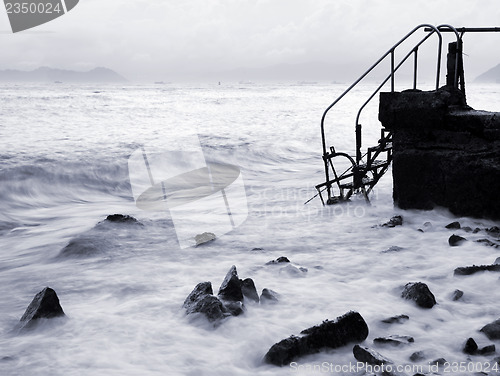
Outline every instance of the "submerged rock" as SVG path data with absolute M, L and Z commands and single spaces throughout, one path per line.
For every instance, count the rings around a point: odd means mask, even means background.
M 373 365 L 389 364 L 393 362 L 391 361 L 380 354 L 374 350 L 364 346 L 355 345 L 353 348 L 353 355 L 357 361 Z
M 196 235 L 194 238 L 196 245 L 194 246 L 199 246 L 206 243 L 210 242 L 216 239 L 216 235 L 212 233 L 208 232 L 204 232 L 204 233 Z
M 479 240 L 475 240 L 475 242 L 482 244 L 486 246 L 494 247 L 495 248 L 499 248 L 500 246 L 500 245 L 494 242 L 489 240 L 490 239 L 477 239 Z
M 242 282 L 239 278 L 237 271 L 236 266 L 233 265 L 228 272 L 219 289 L 218 296 L 222 300 L 235 302 L 239 301 L 243 301 Z
M 401 226 L 403 223 L 403 218 L 401 215 L 398 215 L 394 216 L 387 222 L 381 225 L 383 227 L 387 227 L 392 228 L 397 226 Z
M 281 256 L 274 260 L 272 260 L 266 263 L 266 265 L 269 265 L 283 263 L 290 263 L 289 259 L 287 257 L 283 256 Z
M 464 353 L 472 355 L 476 353 L 478 349 L 478 345 L 477 344 L 473 338 L 469 338 L 466 342 L 464 346 L 463 351 Z
M 360 342 L 366 339 L 368 335 L 368 326 L 360 314 L 356 312 L 351 311 L 333 321 L 325 321 L 320 325 L 312 327 L 301 332 L 302 337 L 291 336 L 273 345 L 264 357 L 265 362 L 273 365 L 282 366 L 288 364 L 298 357 L 318 352 L 324 348 L 337 348 L 353 342 Z
M 445 226 L 445 228 L 450 229 L 460 229 L 461 227 L 461 226 L 460 222 L 456 221 L 455 222 L 449 223 L 449 224 Z
M 395 246 L 391 246 L 391 247 L 381 252 L 382 253 L 392 253 L 399 252 L 405 249 L 403 247 Z
M 410 336 L 392 335 L 385 337 L 379 337 L 374 339 L 373 342 L 379 344 L 388 344 L 396 346 L 412 343 L 414 342 L 414 338 Z
M 484 333 L 490 340 L 499 340 L 500 338 L 500 319 L 498 319 L 493 322 L 484 326 L 480 331 Z
M 128 215 L 118 214 L 114 214 L 112 215 L 108 215 L 105 220 L 109 222 L 118 223 L 138 224 L 140 223 L 138 220 L 133 217 Z
M 396 323 L 401 324 L 408 320 L 409 320 L 409 316 L 402 314 L 400 315 L 395 316 L 385 319 L 384 319 L 380 321 L 384 323 L 391 324 Z
M 467 239 L 457 235 L 454 234 L 450 236 L 450 237 L 448 240 L 449 245 L 453 247 L 454 246 L 458 246 L 467 241 Z
M 419 282 L 415 283 L 410 283 L 406 284 L 402 293 L 402 297 L 408 300 L 413 300 L 420 307 L 429 309 L 433 307 L 436 303 L 435 297 L 434 296 L 426 284 Z
M 248 299 L 253 301 L 257 303 L 259 303 L 259 298 L 254 282 L 251 278 L 245 278 L 247 279 L 241 281 L 241 287 L 242 293 L 245 299 Z
M 458 289 L 454 291 L 452 295 L 452 300 L 455 301 L 456 301 L 462 298 L 464 294 L 464 292 Z
M 464 267 L 459 267 L 454 270 L 454 275 L 470 275 L 474 274 L 478 272 L 487 271 L 500 272 L 500 264 L 494 264 L 490 265 L 476 265 Z
M 55 291 L 49 287 L 45 287 L 43 290 L 36 294 L 34 298 L 27 308 L 20 320 L 21 324 L 21 328 L 25 328 L 32 327 L 36 322 L 36 320 L 43 318 L 49 319 L 61 316 L 66 316 L 61 306 L 57 295 Z
M 279 302 L 279 298 L 278 300 L 279 295 L 278 293 L 270 289 L 264 288 L 262 291 L 260 298 L 260 303 L 263 304 L 275 304 Z

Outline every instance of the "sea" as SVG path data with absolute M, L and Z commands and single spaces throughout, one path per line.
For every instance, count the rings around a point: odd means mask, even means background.
M 499 275 L 490 271 L 464 277 L 453 276 L 455 267 L 494 263 L 500 250 L 474 241 L 492 237 L 484 230 L 500 224 L 494 221 L 455 216 L 442 207 L 430 211 L 400 210 L 392 202 L 392 178 L 390 169 L 368 198 L 356 197 L 344 204 L 323 206 L 314 186 L 324 181 L 320 125 L 323 110 L 347 88 L 347 84 L 306 82 L 288 83 L 219 82 L 194 84 L 1 84 L 0 95 L 0 375 L 235 375 L 375 375 L 357 364 L 350 345 L 305 356 L 282 368 L 264 363 L 262 359 L 274 343 L 350 311 L 358 311 L 369 325 L 369 335 L 363 344 L 385 356 L 407 374 L 432 373 L 430 362 L 443 357 L 447 362 L 438 372 L 464 376 L 477 372 L 495 373 L 495 354 L 470 356 L 462 352 L 466 339 L 473 337 L 481 348 L 492 343 L 478 329 L 500 317 Z M 197 167 L 209 160 L 237 172 L 218 191 L 228 191 L 222 204 L 205 207 L 192 193 L 181 216 L 166 204 L 147 211 L 138 204 L 141 188 L 134 187 L 134 174 L 145 174 L 144 165 L 132 163 L 137 155 L 147 158 L 149 150 L 156 150 L 156 164 L 189 173 L 188 155 L 199 155 Z M 253 278 L 259 294 L 265 287 L 278 293 L 277 304 L 246 303 L 244 315 L 228 318 L 216 328 L 201 315 L 186 315 L 182 302 L 199 282 L 211 281 L 215 295 L 228 270 L 235 264 L 240 279 Z M 377 86 L 367 83 L 354 90 L 327 114 L 325 128 L 328 146 L 354 155 L 354 118 L 359 107 Z M 47 285 L 56 291 L 66 317 L 43 319 L 32 330 L 19 330 L 20 319 L 34 296 Z M 499 85 L 471 84 L 467 88 L 468 103 L 475 109 L 498 111 Z M 426 282 L 439 304 L 427 311 L 400 297 L 407 282 Z M 380 133 L 377 95 L 362 113 L 363 148 L 375 145 Z M 372 339 L 392 335 L 413 336 L 413 342 L 398 347 L 377 345 Z M 187 244 L 180 234 L 198 234 L 211 231 L 217 238 L 201 245 Z M 114 213 L 135 217 L 139 223 L 111 223 L 105 219 Z M 454 233 L 470 240 L 459 247 L 449 247 L 448 238 Z M 403 323 L 388 325 L 380 321 L 403 313 L 410 318 Z M 379 226 L 398 214 L 403 217 L 403 225 L 392 228 Z M 446 229 L 447 224 L 456 221 L 480 232 Z M 230 228 L 219 229 L 216 224 L 235 217 Z M 460 300 L 452 301 L 452 293 L 458 289 L 465 293 Z M 284 255 L 291 263 L 267 264 Z M 423 358 L 413 363 L 409 357 L 420 350 Z M 191 225 L 178 219 L 198 219 Z M 203 221 L 208 210 L 211 222 Z M 171 157 L 177 149 L 179 159 Z

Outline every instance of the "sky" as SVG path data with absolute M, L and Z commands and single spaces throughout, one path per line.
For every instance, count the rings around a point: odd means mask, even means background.
M 500 26 L 500 7 L 497 0 L 236 0 L 80 0 L 79 4 L 64 16 L 32 29 L 13 34 L 5 10 L 0 7 L 0 69 L 32 70 L 40 66 L 84 71 L 100 66 L 110 68 L 133 81 L 175 81 L 190 78 L 216 79 L 230 75 L 244 79 L 272 67 L 270 75 L 286 66 L 294 66 L 297 79 L 312 77 L 315 70 L 331 66 L 331 80 L 349 79 L 361 73 L 392 45 L 419 23 L 450 24 L 457 27 Z M 466 34 L 464 38 L 466 76 L 476 76 L 500 63 L 500 33 Z M 452 35 L 447 33 L 445 43 L 452 41 Z

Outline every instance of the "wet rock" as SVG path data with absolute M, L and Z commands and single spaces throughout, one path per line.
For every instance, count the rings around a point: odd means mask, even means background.
M 21 328 L 29 328 L 34 326 L 38 319 L 44 318 L 49 319 L 62 316 L 66 316 L 61 306 L 57 295 L 55 291 L 49 287 L 45 287 L 43 290 L 36 294 L 34 298 L 29 305 L 20 320 Z
M 391 246 L 391 247 L 381 252 L 384 253 L 392 253 L 399 252 L 405 249 L 403 247 L 395 246 Z
M 461 228 L 461 224 L 457 221 L 450 223 L 449 224 L 445 226 L 445 228 L 450 229 L 459 229 Z
M 401 296 L 408 300 L 413 300 L 419 307 L 430 309 L 437 303 L 434 296 L 426 284 L 419 282 L 416 283 L 407 283 L 405 286 Z
M 430 222 L 425 222 L 422 227 L 423 228 L 419 228 L 418 231 L 423 232 L 427 232 L 432 231 L 433 227 L 432 223 Z
M 492 247 L 497 248 L 499 248 L 500 246 L 496 243 L 488 239 L 479 239 L 474 241 L 483 245 Z
M 490 340 L 496 340 L 500 339 L 500 319 L 498 319 L 493 322 L 486 325 L 479 331 L 483 332 Z
M 496 258 L 495 262 L 494 260 L 494 265 L 500 265 L 500 257 L 498 257 L 499 258 Z
M 395 316 L 385 319 L 384 319 L 380 321 L 384 323 L 391 324 L 396 323 L 401 324 L 409 320 L 409 316 L 402 314 L 400 315 Z
M 456 301 L 462 298 L 464 293 L 464 292 L 458 289 L 454 291 L 452 295 L 452 300 L 455 301 Z
M 412 362 L 420 362 L 426 359 L 427 357 L 426 353 L 423 351 L 418 351 L 413 353 L 412 353 L 409 358 Z
M 238 277 L 236 266 L 233 265 L 228 272 L 219 289 L 218 296 L 221 300 L 234 302 L 239 301 L 243 301 L 242 284 L 241 280 Z
M 485 271 L 500 272 L 500 265 L 498 264 L 493 264 L 491 265 L 476 265 L 464 267 L 459 267 L 454 270 L 454 275 L 471 275 L 476 273 L 479 272 Z
M 321 324 L 302 331 L 302 337 L 292 336 L 273 345 L 264 357 L 265 362 L 273 365 L 282 366 L 288 364 L 297 358 L 306 355 L 316 353 L 325 348 L 338 348 L 353 342 L 355 343 L 365 340 L 368 335 L 368 327 L 366 323 L 359 313 L 351 311 L 333 321 L 325 321 Z
M 279 272 L 281 274 L 285 274 L 292 277 L 303 277 L 305 272 L 306 273 L 309 271 L 305 268 L 301 267 L 298 268 L 290 264 L 280 269 Z
M 454 234 L 450 236 L 450 237 L 448 240 L 449 245 L 453 247 L 454 246 L 458 246 L 465 242 L 467 239 L 464 238 L 460 236 Z
M 478 350 L 477 353 L 480 355 L 490 355 L 496 352 L 496 346 L 493 344 L 486 346 Z
M 197 285 L 184 301 L 183 308 L 185 308 L 187 314 L 200 313 L 204 315 L 210 322 L 218 324 L 222 320 L 228 316 L 226 313 L 222 303 L 217 297 L 213 296 L 213 292 L 211 282 L 202 282 Z
M 500 237 L 500 228 L 497 226 L 493 226 L 493 227 L 486 229 L 486 231 L 489 235 L 493 236 Z
M 224 301 L 222 302 L 224 311 L 227 312 L 233 316 L 239 316 L 239 315 L 244 313 L 245 308 L 242 302 L 240 301 L 234 302 Z
M 116 223 L 139 224 L 140 223 L 138 220 L 133 217 L 128 215 L 118 214 L 114 214 L 112 215 L 108 215 L 105 220 L 109 222 Z
M 260 303 L 263 304 L 274 304 L 279 302 L 279 298 L 278 300 L 279 295 L 278 293 L 270 289 L 264 288 L 262 291 L 260 298 Z
M 194 246 L 199 246 L 204 244 L 215 240 L 216 239 L 216 235 L 213 233 L 208 232 L 204 232 L 204 233 L 196 235 L 194 238 L 196 245 Z
M 373 342 L 379 344 L 387 344 L 397 346 L 408 344 L 414 342 L 414 338 L 410 336 L 392 335 L 384 337 L 379 337 L 374 339 Z
M 403 220 L 402 216 L 398 215 L 397 216 L 393 216 L 389 221 L 381 225 L 383 227 L 387 227 L 392 228 L 397 226 L 401 226 L 403 224 Z
M 357 361 L 373 365 L 389 364 L 393 362 L 391 361 L 380 354 L 374 350 L 364 346 L 355 345 L 353 348 L 353 355 Z
M 241 287 L 242 293 L 245 299 L 248 299 L 253 301 L 257 303 L 259 303 L 259 298 L 254 282 L 251 278 L 245 278 L 247 279 L 241 281 Z
M 82 235 L 78 237 L 70 240 L 68 244 L 60 251 L 58 257 L 69 257 L 82 258 L 95 256 L 100 254 L 109 246 L 109 242 L 107 240 L 97 237 Z
M 438 366 L 442 366 L 446 364 L 447 362 L 448 361 L 444 358 L 440 358 L 436 359 L 429 364 L 433 364 L 435 365 L 437 364 Z
M 469 233 L 474 231 L 471 227 L 467 226 L 463 227 L 462 226 L 462 230 Z
M 290 263 L 289 259 L 287 257 L 283 256 L 281 256 L 274 260 L 272 260 L 266 263 L 266 265 L 276 264 L 285 263 Z
M 463 352 L 467 354 L 473 355 L 477 352 L 478 348 L 478 346 L 474 339 L 473 338 L 469 338 L 466 342 L 463 349 Z

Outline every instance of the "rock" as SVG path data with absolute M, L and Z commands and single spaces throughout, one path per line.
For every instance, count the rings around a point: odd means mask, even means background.
M 412 353 L 409 358 L 412 362 L 420 362 L 426 359 L 427 357 L 424 351 L 419 351 Z
M 462 226 L 462 230 L 469 233 L 474 231 L 471 227 L 467 226 L 463 227 Z
M 456 301 L 462 298 L 464 293 L 464 292 L 458 289 L 454 291 L 452 295 L 452 300 L 455 301 Z
M 445 228 L 450 229 L 459 229 L 461 228 L 461 224 L 457 221 L 450 223 L 449 224 L 445 226 Z
M 213 241 L 216 239 L 216 235 L 213 233 L 208 232 L 204 232 L 204 233 L 196 235 L 194 238 L 196 245 L 194 246 L 199 246 L 206 243 Z
M 262 291 L 260 298 L 260 303 L 263 304 L 273 304 L 278 303 L 279 299 L 278 298 L 278 293 L 270 289 L 264 288 Z
M 423 232 L 427 232 L 432 231 L 433 227 L 432 223 L 430 222 L 426 222 L 423 224 L 423 228 L 419 228 L 418 231 Z
M 307 269 L 302 267 L 298 268 L 290 264 L 289 264 L 279 270 L 280 275 L 281 274 L 287 274 L 288 276 L 295 277 L 303 277 L 305 272 L 306 274 L 308 271 Z
M 413 300 L 419 307 L 426 308 L 430 309 L 437 303 L 434 296 L 426 284 L 419 282 L 415 283 L 408 283 L 406 284 L 402 293 L 402 297 L 408 300 Z
M 392 228 L 397 226 L 401 226 L 403 224 L 403 220 L 402 216 L 398 215 L 397 216 L 393 216 L 389 221 L 381 225 L 383 227 L 387 227 Z
M 254 282 L 251 278 L 245 278 L 247 279 L 241 281 L 241 287 L 242 293 L 245 299 L 248 299 L 253 301 L 257 303 L 259 303 L 259 298 Z
M 297 358 L 306 355 L 316 353 L 325 348 L 338 348 L 353 342 L 360 342 L 366 339 L 368 335 L 368 326 L 360 314 L 356 312 L 351 311 L 333 321 L 325 321 L 321 324 L 302 331 L 302 337 L 292 336 L 273 345 L 264 357 L 265 362 L 273 365 L 282 366 L 288 364 Z
M 233 316 L 238 316 L 243 313 L 244 313 L 245 308 L 242 302 L 240 301 L 234 302 L 228 301 L 224 301 L 222 302 L 224 311 L 227 312 Z
M 429 364 L 434 364 L 440 366 L 442 366 L 446 364 L 447 362 L 448 361 L 444 358 L 440 358 L 436 359 Z
M 454 246 L 458 246 L 460 245 L 468 239 L 466 239 L 460 236 L 454 234 L 450 236 L 450 237 L 448 240 L 449 245 L 453 247 Z
M 118 223 L 139 224 L 140 222 L 132 216 L 119 214 L 115 214 L 111 215 L 108 215 L 105 220 L 109 222 L 116 223 Z
M 266 265 L 276 264 L 283 263 L 290 263 L 290 262 L 288 258 L 284 256 L 281 256 L 274 260 L 272 260 L 266 263 Z
M 463 349 L 463 352 L 467 354 L 474 355 L 478 349 L 478 345 L 477 344 L 473 338 L 469 338 L 466 342 Z
M 486 229 L 486 232 L 491 235 L 499 237 L 500 235 L 500 228 L 497 226 L 493 226 L 493 227 Z
M 498 257 L 499 258 L 496 258 L 495 262 L 494 260 L 494 265 L 500 265 L 500 257 Z
M 414 342 L 414 338 L 410 336 L 392 335 L 385 337 L 379 337 L 374 339 L 373 342 L 379 344 L 388 344 L 396 346 L 412 343 Z
M 477 239 L 479 240 L 475 240 L 475 242 L 482 244 L 486 246 L 495 247 L 493 248 L 498 248 L 500 247 L 497 243 L 493 242 L 488 239 Z
M 500 319 L 498 319 L 493 322 L 484 326 L 480 331 L 484 333 L 490 340 L 496 340 L 500 339 Z
M 219 289 L 218 296 L 221 300 L 226 301 L 233 301 L 231 302 L 243 301 L 242 285 L 241 281 L 238 277 L 236 266 L 233 265 L 228 272 L 226 276 Z
M 395 316 L 385 319 L 384 319 L 380 321 L 384 323 L 391 324 L 396 323 L 401 324 L 408 320 L 409 320 L 409 316 L 402 314 L 401 315 Z
M 487 346 L 486 346 L 478 350 L 477 353 L 480 355 L 490 355 L 496 352 L 496 348 L 494 344 L 492 344 Z
M 391 246 L 391 247 L 381 252 L 384 253 L 390 253 L 399 252 L 405 249 L 403 247 L 395 246 Z
M 43 290 L 36 294 L 34 298 L 29 305 L 20 320 L 21 324 L 21 328 L 28 328 L 34 326 L 38 319 L 44 318 L 49 319 L 62 316 L 66 316 L 61 306 L 57 295 L 55 291 L 49 287 L 45 287 Z
M 374 350 L 364 346 L 355 345 L 353 348 L 353 355 L 357 361 L 373 365 L 377 365 L 388 364 L 392 363 L 391 361 L 380 354 Z
M 494 264 L 490 265 L 476 265 L 464 267 L 459 267 L 454 270 L 454 275 L 470 275 L 474 274 L 478 272 L 487 271 L 500 272 L 500 264 Z
M 213 296 L 213 292 L 211 282 L 203 282 L 198 284 L 185 300 L 183 306 L 186 310 L 186 314 L 199 313 L 204 315 L 210 322 L 218 324 L 225 318 L 228 316 L 226 313 L 222 303 L 217 297 Z

